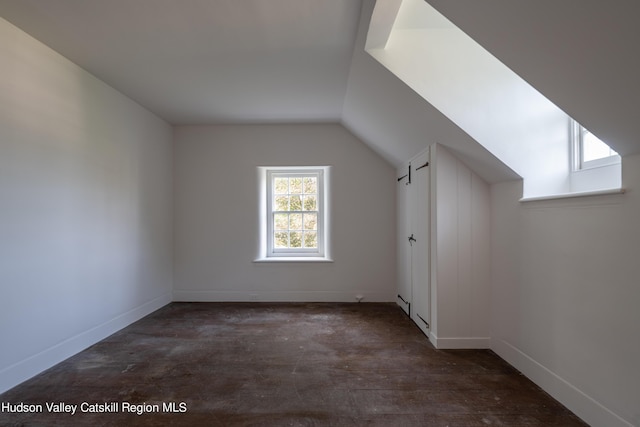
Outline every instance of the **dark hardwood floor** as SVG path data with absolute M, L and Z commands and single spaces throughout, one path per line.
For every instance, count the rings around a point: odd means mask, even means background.
M 489 350 L 436 351 L 428 340 L 395 304 L 277 303 L 172 303 L 78 354 L 1 395 L 0 402 L 8 411 L 0 412 L 0 426 L 165 426 L 519 426 L 584 426 L 578 418 Z M 46 404 L 62 402 L 77 413 L 55 413 Z M 43 407 L 40 413 L 16 413 L 20 403 Z

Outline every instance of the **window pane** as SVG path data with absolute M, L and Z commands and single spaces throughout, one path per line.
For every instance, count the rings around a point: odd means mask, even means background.
M 302 214 L 290 214 L 289 219 L 289 229 L 292 230 L 302 230 Z
M 307 248 L 317 248 L 317 233 L 315 232 L 305 232 L 304 237 L 304 246 Z
M 323 174 L 327 173 L 327 167 L 314 168 L 310 167 L 283 167 L 282 169 L 276 168 L 267 168 L 266 192 L 268 196 L 267 203 L 269 223 L 265 227 L 268 233 L 266 252 L 266 257 L 293 257 L 324 256 L 324 251 L 319 250 L 325 247 L 324 234 L 318 231 L 325 228 L 324 207 L 324 183 Z
M 610 147 L 590 132 L 584 129 L 583 138 L 583 161 L 585 162 L 589 161 L 608 157 L 617 154 L 616 152 L 610 149 Z
M 308 213 L 304 214 L 304 229 L 307 230 L 316 230 L 317 228 L 317 214 L 313 213 Z
M 288 223 L 289 221 L 288 214 L 275 214 L 274 219 L 275 230 L 287 230 L 288 228 Z
M 275 184 L 274 182 L 275 189 L 274 193 L 279 194 L 286 194 L 288 191 L 288 178 L 275 178 Z
M 313 211 L 317 210 L 317 200 L 315 195 L 306 195 L 305 194 L 303 203 L 304 207 L 304 210 L 309 211 Z
M 304 193 L 308 193 L 306 194 L 313 193 L 317 193 L 317 185 L 316 178 L 314 177 L 305 177 L 304 180 Z
M 290 235 L 290 247 L 295 248 L 301 248 L 302 246 L 302 232 L 291 232 Z
M 301 211 L 302 209 L 302 196 L 297 195 L 295 196 L 290 196 L 290 210 L 293 211 Z
M 287 211 L 289 210 L 288 203 L 289 199 L 288 196 L 276 196 L 275 199 L 275 211 Z
M 277 248 L 287 248 L 288 246 L 288 233 L 286 232 L 276 232 L 274 237 L 274 247 Z
M 289 192 L 292 194 L 298 194 L 302 193 L 302 184 L 303 178 L 290 178 L 289 186 L 290 184 Z

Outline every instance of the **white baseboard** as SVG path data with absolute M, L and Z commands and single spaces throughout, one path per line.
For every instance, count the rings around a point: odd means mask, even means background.
M 600 426 L 605 427 L 632 427 L 633 425 L 617 415 L 589 396 L 515 347 L 503 340 L 493 339 L 491 343 L 491 349 L 506 361 L 521 372 L 557 400 L 590 425 L 595 427 Z
M 58 344 L 10 366 L 0 371 L 0 394 L 83 350 L 147 315 L 171 302 L 171 293 L 167 293 L 99 325 L 65 340 Z
M 468 337 L 446 338 L 439 338 L 431 331 L 429 338 L 432 344 L 438 349 L 490 349 L 491 338 L 479 337 Z
M 173 301 L 180 302 L 357 302 L 356 296 L 362 295 L 362 302 L 395 302 L 395 294 L 351 291 L 347 292 L 335 291 L 264 291 L 260 292 L 242 291 L 222 291 L 210 290 L 202 291 L 180 290 L 174 290 L 173 295 Z

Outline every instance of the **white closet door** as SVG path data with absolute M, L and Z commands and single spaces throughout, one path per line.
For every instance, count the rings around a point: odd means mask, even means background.
M 411 162 L 412 168 L 411 197 L 414 201 L 410 203 L 413 217 L 412 224 L 412 233 L 414 237 L 411 247 L 411 270 L 412 298 L 411 317 L 414 321 L 425 334 L 429 335 L 430 313 L 430 256 L 429 252 L 430 246 L 430 211 L 429 207 L 430 197 L 430 187 L 429 156 L 428 151 L 416 156 Z
M 398 292 L 397 303 L 409 316 L 412 297 L 411 270 L 411 246 L 409 245 L 408 238 L 410 234 L 412 212 L 409 206 L 411 201 L 410 192 L 412 187 L 409 183 L 409 163 L 407 163 L 396 172 L 398 177 L 397 192 L 397 280 Z

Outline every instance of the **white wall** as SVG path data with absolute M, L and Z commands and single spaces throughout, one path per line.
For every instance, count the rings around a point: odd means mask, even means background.
M 490 222 L 490 189 L 488 184 L 440 145 L 433 145 L 431 149 L 432 232 L 431 267 L 432 312 L 431 339 L 438 348 L 488 348 L 490 344 L 491 293 Z
M 0 223 L 0 392 L 77 352 L 170 301 L 172 281 L 171 236 L 171 128 L 164 122 L 4 20 L 0 20 Z
M 395 173 L 393 168 L 340 125 L 334 124 L 311 125 L 266 125 L 188 126 L 175 128 L 174 156 L 175 162 L 175 279 L 174 296 L 175 300 L 342 301 L 355 301 L 355 294 L 364 294 L 364 301 L 395 301 Z M 332 251 L 333 263 L 256 263 L 258 240 L 258 199 L 257 166 L 331 165 Z
M 638 327 L 640 323 L 640 264 L 639 260 L 640 230 L 638 223 L 640 206 L 640 155 L 623 157 L 623 186 L 629 190 L 626 194 L 522 203 L 518 202 L 520 182 L 509 182 L 492 185 L 492 347 L 497 353 L 534 380 L 578 415 L 594 426 L 640 425 L 640 335 Z

